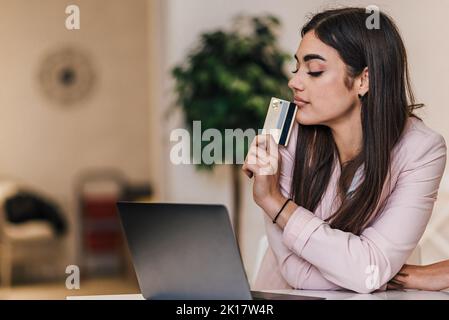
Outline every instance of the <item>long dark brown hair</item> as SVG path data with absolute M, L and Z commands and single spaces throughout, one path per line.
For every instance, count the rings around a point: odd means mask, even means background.
M 369 91 L 362 99 L 361 121 L 363 132 L 363 143 L 360 153 L 352 159 L 342 164 L 337 193 L 342 205 L 327 219 L 331 227 L 359 235 L 370 221 L 377 216 L 380 197 L 390 169 L 390 153 L 404 130 L 408 117 L 413 116 L 420 119 L 413 114 L 413 110 L 424 105 L 415 103 L 409 77 L 406 51 L 398 29 L 390 17 L 379 11 L 379 29 L 368 29 L 365 22 L 369 16 L 364 8 L 343 8 L 324 11 L 313 16 L 307 24 L 302 28 L 301 35 L 313 30 L 319 39 L 337 51 L 347 67 L 347 78 L 344 84 L 349 88 L 354 84 L 352 80 L 368 66 L 369 76 Z M 329 127 L 321 125 L 299 125 L 298 139 L 292 183 L 291 194 L 297 204 L 311 211 L 315 211 L 329 183 L 338 152 Z M 355 189 L 347 193 L 357 169 L 363 164 L 362 178 Z

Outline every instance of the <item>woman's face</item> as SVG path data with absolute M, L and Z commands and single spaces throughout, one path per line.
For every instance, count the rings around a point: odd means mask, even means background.
M 294 102 L 298 107 L 298 111 L 296 117 L 296 121 L 304 125 L 324 125 L 331 126 L 351 116 L 361 104 L 358 97 L 359 92 L 356 88 L 355 82 L 350 81 L 347 75 L 347 69 L 345 64 L 335 49 L 322 42 L 315 34 L 313 30 L 305 34 L 295 55 L 297 60 L 296 67 L 297 72 L 290 80 L 288 85 L 293 90 L 294 96 Z M 349 90 L 347 86 L 352 86 Z

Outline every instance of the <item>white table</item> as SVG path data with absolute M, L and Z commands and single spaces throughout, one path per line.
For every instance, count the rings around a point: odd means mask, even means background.
M 347 291 L 323 291 L 301 290 L 270 290 L 269 292 L 277 293 L 294 294 L 306 296 L 322 297 L 328 300 L 449 300 L 449 292 L 441 291 L 440 292 L 412 290 L 402 291 L 395 291 L 391 290 L 383 292 L 377 292 L 370 294 L 359 294 Z M 120 294 L 118 295 L 102 295 L 80 296 L 67 296 L 67 300 L 145 300 L 141 294 Z

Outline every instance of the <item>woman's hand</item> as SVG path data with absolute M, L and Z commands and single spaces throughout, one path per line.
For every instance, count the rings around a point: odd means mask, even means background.
M 388 289 L 416 289 L 430 291 L 438 291 L 449 288 L 449 265 L 447 261 L 424 266 L 410 265 L 404 265 L 397 275 L 388 283 Z
M 286 199 L 282 195 L 279 189 L 279 181 L 281 157 L 277 145 L 272 136 L 268 135 L 259 135 L 255 137 L 249 149 L 248 154 L 242 169 L 249 178 L 254 177 L 253 193 L 253 197 L 257 205 L 263 209 L 272 220 Z

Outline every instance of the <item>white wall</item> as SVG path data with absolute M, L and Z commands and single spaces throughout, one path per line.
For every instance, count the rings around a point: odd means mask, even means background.
M 337 4 L 360 5 L 364 6 L 375 4 L 392 15 L 402 32 L 408 51 L 412 77 L 418 102 L 426 102 L 427 107 L 423 115 L 425 122 L 434 129 L 441 132 L 449 142 L 449 128 L 446 124 L 449 112 L 445 105 L 449 100 L 446 75 L 449 68 L 447 57 L 449 52 L 449 41 L 446 36 L 445 14 L 449 8 L 449 1 L 437 0 L 423 2 L 419 0 L 381 1 L 349 1 L 249 0 L 244 1 L 230 0 L 170 0 L 165 2 L 164 15 L 165 67 L 166 71 L 175 64 L 181 62 L 190 48 L 195 44 L 200 33 L 217 28 L 228 27 L 233 16 L 243 13 L 252 14 L 270 13 L 279 17 L 283 24 L 282 33 L 279 40 L 282 47 L 293 54 L 299 45 L 300 37 L 299 32 L 307 14 L 328 6 Z M 231 210 L 231 182 L 228 168 L 220 167 L 212 174 L 199 173 L 191 166 L 172 166 L 168 160 L 170 128 L 179 126 L 179 122 L 175 121 L 165 128 L 164 135 L 166 139 L 163 154 L 166 164 L 165 188 L 163 194 L 166 199 L 175 201 L 210 202 L 225 203 Z M 244 230 L 242 247 L 244 262 L 249 276 L 252 278 L 258 240 L 263 234 L 262 212 L 252 202 L 250 182 L 242 176 L 245 186 L 243 211 L 245 216 L 243 226 Z M 425 242 L 425 262 L 449 256 L 449 244 L 438 249 Z M 170 83 L 167 79 L 164 93 L 169 93 Z M 435 216 L 443 215 L 442 207 L 435 211 Z M 443 190 L 449 191 L 449 183 L 445 182 Z
M 0 0 L 0 7 L 0 106 L 0 177 L 12 177 L 55 198 L 69 216 L 71 230 L 70 243 L 74 245 L 77 214 L 74 196 L 74 180 L 82 169 L 93 167 L 112 167 L 121 169 L 134 182 L 144 182 L 150 180 L 150 165 L 148 91 L 148 43 L 147 2 L 143 0 L 134 0 L 132 5 L 122 0 L 69 1 L 53 0 L 34 1 L 22 0 Z M 42 59 L 48 51 L 70 43 L 90 53 L 97 75 L 97 82 L 91 98 L 74 107 L 66 108 L 50 103 L 41 93 L 37 79 L 37 73 Z M 68 4 L 78 4 L 81 11 L 81 30 L 69 31 L 65 28 L 65 9 Z M 69 245 L 68 263 L 74 263 L 75 246 Z

